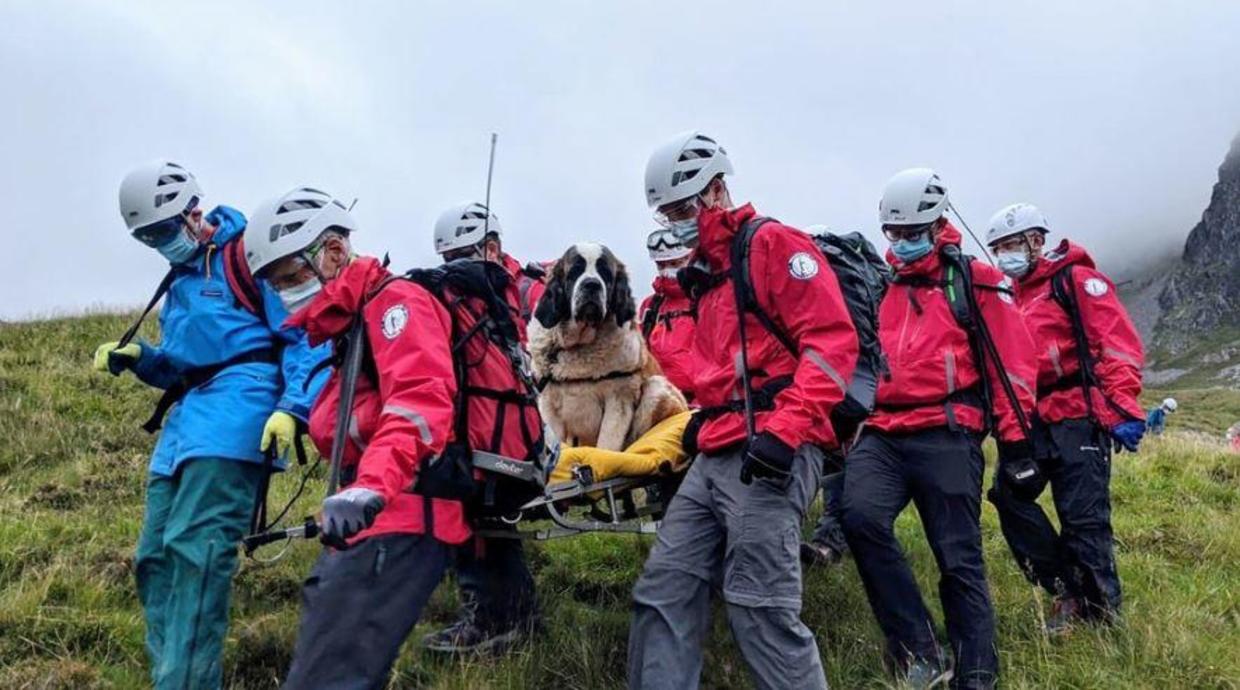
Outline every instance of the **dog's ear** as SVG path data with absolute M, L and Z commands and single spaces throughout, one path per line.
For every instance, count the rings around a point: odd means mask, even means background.
M 567 320 L 570 316 L 569 304 L 565 282 L 565 272 L 563 268 L 564 262 L 562 258 L 554 264 L 544 292 L 538 302 L 533 315 L 544 328 L 550 329 Z
M 608 310 L 615 318 L 617 325 L 622 326 L 636 317 L 637 307 L 634 299 L 626 268 L 622 263 L 612 257 L 612 261 L 615 268 L 614 280 L 609 298 Z

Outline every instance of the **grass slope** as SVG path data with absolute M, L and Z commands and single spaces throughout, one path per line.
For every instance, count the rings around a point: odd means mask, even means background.
M 142 618 L 134 591 L 132 552 L 140 524 L 145 464 L 152 440 L 137 428 L 155 397 L 130 377 L 117 379 L 88 372 L 94 346 L 124 330 L 121 317 L 89 317 L 0 326 L 0 546 L 0 688 L 137 688 L 146 685 Z M 1006 687 L 1240 688 L 1240 569 L 1240 458 L 1199 437 L 1173 434 L 1149 443 L 1139 456 L 1118 456 L 1114 466 L 1115 520 L 1126 599 L 1127 624 L 1115 630 L 1083 630 L 1066 640 L 1049 640 L 1037 632 L 1045 598 L 1023 580 L 1008 553 L 989 504 L 984 511 L 985 548 L 999 617 L 999 644 Z M 623 687 L 629 592 L 650 543 L 634 537 L 586 536 L 533 546 L 531 556 L 549 632 L 529 648 L 500 661 L 467 663 L 427 658 L 411 643 L 401 657 L 393 687 L 466 688 L 612 688 Z M 245 561 L 237 578 L 225 665 L 228 688 L 274 688 L 287 665 L 295 631 L 300 580 L 315 557 L 316 545 L 302 542 L 274 566 Z M 880 638 L 852 565 L 808 575 L 804 618 L 817 633 L 831 684 L 843 688 L 886 687 L 880 667 Z M 1224 399 L 1212 391 L 1180 395 L 1187 410 L 1176 421 L 1217 435 L 1240 412 L 1240 394 Z M 748 687 L 746 673 L 719 615 L 706 658 L 705 687 Z M 935 615 L 936 570 L 914 514 L 903 515 L 897 526 Z M 453 587 L 441 586 L 414 638 L 451 619 L 455 604 Z M 319 497 L 320 483 L 293 513 L 304 516 Z M 293 476 L 276 480 L 279 501 L 292 490 Z

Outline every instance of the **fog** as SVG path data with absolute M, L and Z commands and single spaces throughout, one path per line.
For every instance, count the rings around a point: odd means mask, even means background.
M 1047 0 L 1035 2 L 616 2 L 217 2 L 201 3 L 8 0 L 0 8 L 0 80 L 9 101 L 0 113 L 0 193 L 7 258 L 0 282 L 0 318 L 19 318 L 142 304 L 167 266 L 157 254 L 129 238 L 116 208 L 117 184 L 131 165 L 168 156 L 195 172 L 209 198 L 249 213 L 260 200 L 306 183 L 357 203 L 359 250 L 391 256 L 398 267 L 431 264 L 431 224 L 442 208 L 484 194 L 489 132 L 499 133 L 492 207 L 504 223 L 506 249 L 522 260 L 553 258 L 575 240 L 602 240 L 629 263 L 643 289 L 653 274 L 643 243 L 653 224 L 642 193 L 643 166 L 651 150 L 675 132 L 696 127 L 723 142 L 735 163 L 732 196 L 790 224 L 864 230 L 877 242 L 876 203 L 885 179 L 904 167 L 933 166 L 948 181 L 955 204 L 976 232 L 1003 205 L 1024 200 L 1042 206 L 1056 232 L 1081 241 L 1113 272 L 1177 250 L 1206 205 L 1219 163 L 1240 126 L 1240 80 L 1235 45 L 1240 3 Z

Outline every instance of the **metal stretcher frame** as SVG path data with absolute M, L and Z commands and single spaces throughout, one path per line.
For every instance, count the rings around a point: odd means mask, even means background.
M 514 518 L 499 518 L 498 521 L 517 529 L 479 528 L 474 533 L 485 537 L 535 540 L 539 541 L 596 532 L 604 533 L 655 534 L 661 520 L 648 518 L 661 515 L 667 509 L 663 497 L 654 498 L 647 492 L 645 504 L 639 505 L 635 502 L 634 491 L 659 487 L 668 479 L 660 474 L 636 477 L 618 477 L 596 482 L 569 481 L 547 486 L 544 495 L 525 504 Z M 543 512 L 553 525 L 543 528 L 520 529 L 527 515 L 541 520 Z M 571 513 L 575 509 L 590 512 L 597 516 L 592 519 L 574 518 Z

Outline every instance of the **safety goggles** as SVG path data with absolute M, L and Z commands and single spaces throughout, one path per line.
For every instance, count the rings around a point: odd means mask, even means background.
M 197 206 L 198 199 L 195 195 L 190 201 L 184 211 L 177 215 L 158 222 L 135 229 L 132 234 L 135 239 L 150 247 L 155 248 L 162 246 L 175 237 L 189 222 L 190 215 Z
M 1028 241 L 1024 234 L 1020 234 L 1005 238 L 994 243 L 990 246 L 991 252 L 996 255 L 1007 252 L 1023 251 L 1029 247 Z
M 676 248 L 680 248 L 682 244 L 670 229 L 661 229 L 653 232 L 648 236 L 647 243 L 647 248 L 650 252 Z
M 910 241 L 918 241 L 933 228 L 935 222 L 932 222 L 921 225 L 912 226 L 898 225 L 883 225 L 882 231 L 888 241 L 893 243 L 901 240 Z
M 473 245 L 473 246 L 447 251 L 442 256 L 444 261 L 448 262 L 465 259 L 479 259 L 483 257 L 483 253 L 480 245 Z
M 661 225 L 665 227 L 680 221 L 692 220 L 698 216 L 701 211 L 702 207 L 699 197 L 691 197 L 691 198 L 672 203 L 658 208 L 654 214 L 654 219 Z

